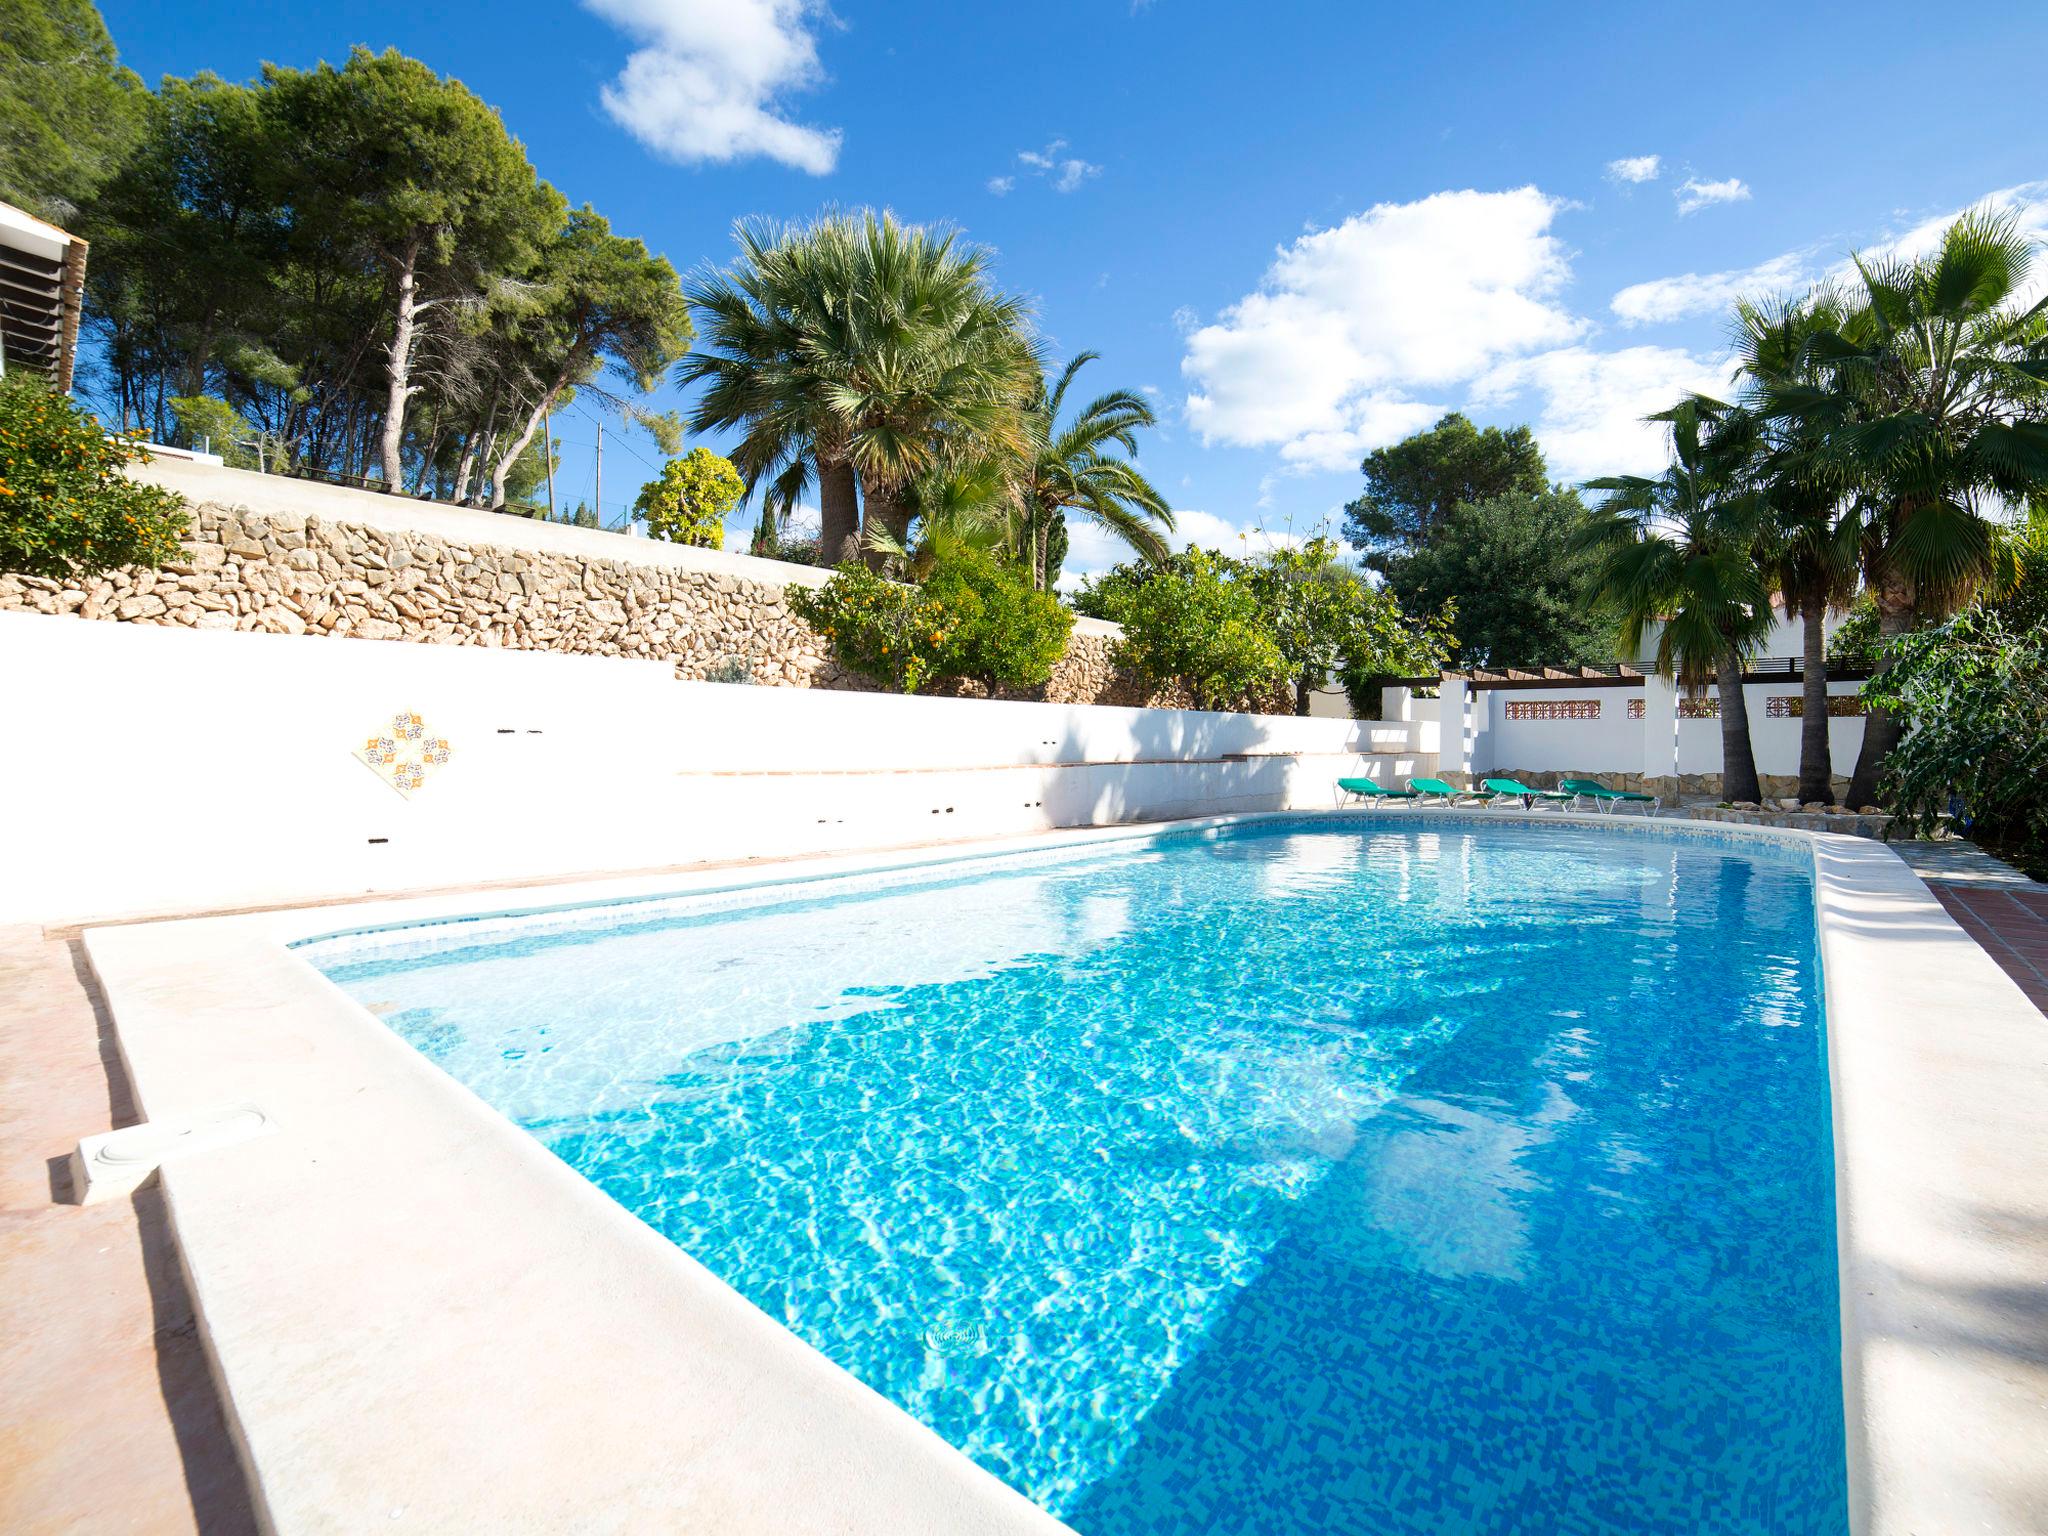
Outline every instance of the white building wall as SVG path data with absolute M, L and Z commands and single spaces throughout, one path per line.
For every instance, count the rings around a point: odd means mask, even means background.
M 1333 805 L 1338 775 L 1363 772 L 1390 783 L 1437 768 L 1415 752 L 1405 723 L 980 701 L 676 682 L 667 663 L 466 647 L 200 631 L 0 612 L 0 675 L 16 740 L 0 762 L 0 793 L 15 810 L 0 873 L 0 921 L 47 921 L 203 909 L 539 876 L 629 870 L 1213 812 Z M 352 755 L 398 711 L 418 711 L 454 756 L 408 800 Z

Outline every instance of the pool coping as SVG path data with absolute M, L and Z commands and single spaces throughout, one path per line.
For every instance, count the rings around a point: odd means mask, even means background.
M 1265 821 L 1538 822 L 1738 843 L 1759 839 L 1811 848 L 1828 1020 L 1852 1532 L 1866 1536 L 1934 1530 L 2039 1531 L 2048 1476 L 2048 1367 L 2033 1331 L 2048 1302 L 2048 1040 L 2034 1007 L 1888 847 L 1839 834 L 1563 812 L 1366 807 L 1226 815 L 731 867 L 89 928 L 82 935 L 143 1113 L 161 1122 L 241 1103 L 260 1106 L 275 1130 L 241 1145 L 170 1157 L 159 1174 L 208 1352 L 265 1527 L 289 1532 L 395 1528 L 560 1529 L 568 1507 L 579 1530 L 631 1530 L 657 1521 L 732 1532 L 802 1530 L 1057 1532 L 1069 1529 L 749 1304 L 419 1054 L 285 946 L 338 932 L 917 869 L 1017 853 L 1056 853 Z

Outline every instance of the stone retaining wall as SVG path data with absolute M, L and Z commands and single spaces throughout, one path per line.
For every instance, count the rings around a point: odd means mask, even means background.
M 784 588 L 727 572 L 544 552 L 349 522 L 204 503 L 193 507 L 183 558 L 157 571 L 123 569 L 92 580 L 60 581 L 0 574 L 0 607 L 134 623 L 529 649 L 674 661 L 677 676 L 784 686 L 875 691 L 877 685 L 833 661 L 822 638 L 786 607 Z M 1000 696 L 1054 702 L 1188 708 L 1191 701 L 1182 687 L 1155 689 L 1110 663 L 1111 635 L 1077 632 L 1044 688 L 994 691 Z M 967 682 L 949 690 L 964 696 L 990 696 L 992 689 Z

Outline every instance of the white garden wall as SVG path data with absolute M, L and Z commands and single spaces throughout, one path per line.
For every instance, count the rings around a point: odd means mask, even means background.
M 0 776 L 11 818 L 0 885 L 0 921 L 47 921 L 204 909 L 537 876 L 637 869 L 1224 811 L 1332 805 L 1337 775 L 1362 771 L 1392 783 L 1437 766 L 1408 750 L 1409 727 L 1397 723 L 963 700 L 677 682 L 668 662 L 92 622 L 65 616 L 0 613 L 0 676 L 15 737 Z M 352 754 L 396 712 L 417 711 L 454 751 L 407 799 Z
M 1442 702 L 1452 746 L 1443 753 L 1446 768 L 1482 775 L 1495 770 L 1632 774 L 1648 776 L 1718 774 L 1721 768 L 1719 718 L 1683 718 L 1676 689 L 1653 676 L 1632 687 L 1598 687 L 1561 682 L 1556 688 L 1475 688 L 1447 678 Z M 1797 678 L 1745 684 L 1753 746 L 1760 775 L 1797 776 L 1802 719 L 1792 713 L 1771 714 L 1771 700 L 1800 697 Z M 1845 714 L 1830 718 L 1831 755 L 1837 776 L 1848 775 L 1861 747 L 1863 717 Z M 1854 681 L 1830 681 L 1831 698 L 1854 698 L 1862 685 Z M 1544 705 L 1580 710 L 1576 717 L 1542 718 Z M 1631 714 L 1630 701 L 1640 701 L 1641 713 Z M 1718 690 L 1708 689 L 1706 699 L 1718 700 Z

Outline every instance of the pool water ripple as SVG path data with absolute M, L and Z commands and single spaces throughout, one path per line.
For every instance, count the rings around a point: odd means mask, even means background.
M 309 947 L 308 957 L 434 1060 L 768 1313 L 1088 1536 L 1214 1531 L 1842 1531 L 1846 1528 L 1826 1069 L 1810 868 L 1799 850 L 1550 826 L 1303 828 L 1282 823 L 1025 867 L 944 868 L 849 894 L 789 892 L 702 912 L 597 911 L 544 932 L 481 943 L 452 928 L 357 956 L 346 939 Z

